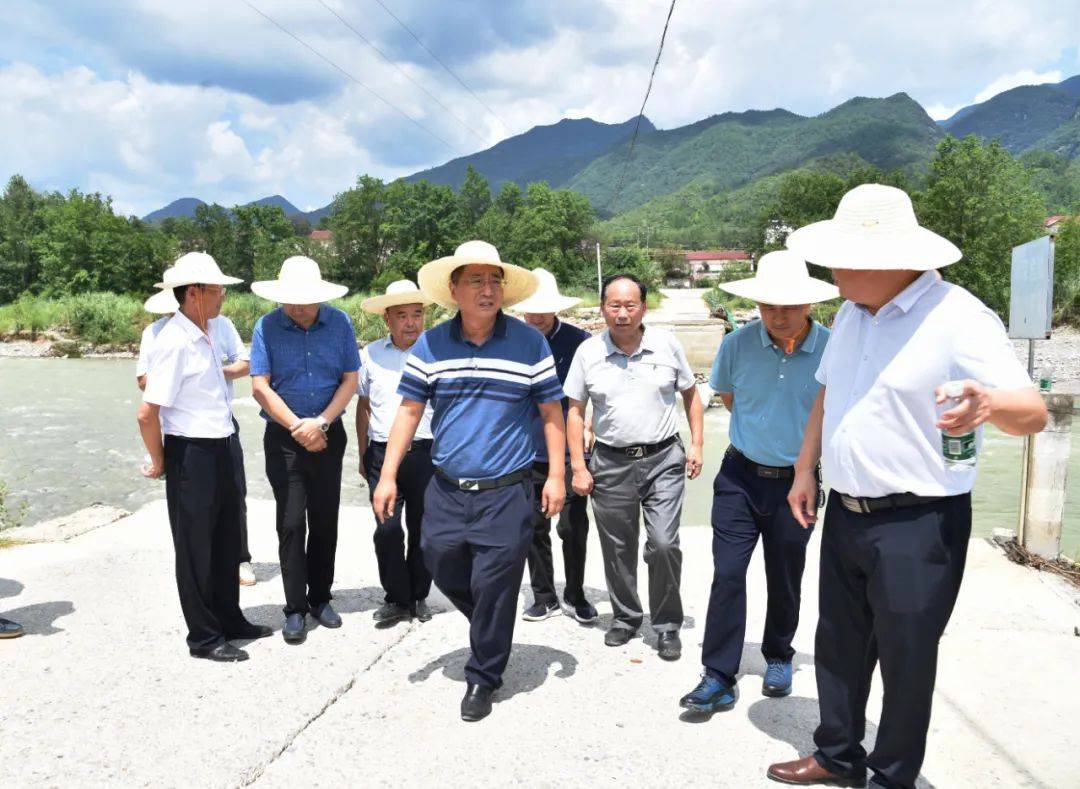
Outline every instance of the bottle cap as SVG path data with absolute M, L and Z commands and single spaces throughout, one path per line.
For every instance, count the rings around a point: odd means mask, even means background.
M 954 398 L 962 397 L 964 393 L 964 381 L 949 381 L 944 386 L 944 392 L 947 397 Z

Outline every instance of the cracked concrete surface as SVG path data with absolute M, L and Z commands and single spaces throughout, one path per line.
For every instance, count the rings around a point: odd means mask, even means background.
M 492 716 L 476 725 L 458 720 L 468 625 L 436 592 L 434 620 L 377 630 L 369 616 L 382 600 L 372 546 L 370 509 L 343 507 L 334 598 L 345 624 L 339 631 L 313 627 L 305 644 L 291 647 L 276 636 L 248 644 L 251 661 L 221 666 L 188 658 L 172 572 L 173 554 L 162 502 L 66 542 L 18 546 L 0 551 L 0 614 L 22 620 L 28 636 L 0 644 L 0 782 L 1 786 L 503 786 L 671 786 L 705 782 L 722 786 L 764 786 L 767 763 L 809 752 L 817 710 L 812 660 L 818 538 L 811 540 L 796 658 L 795 693 L 784 700 L 759 695 L 764 664 L 757 647 L 764 611 L 764 576 L 757 556 L 749 577 L 749 621 L 738 705 L 706 722 L 685 718 L 676 699 L 695 684 L 711 567 L 708 529 L 684 529 L 684 658 L 672 664 L 657 659 L 651 635 L 617 650 L 602 646 L 602 627 L 583 627 L 565 617 L 517 625 L 513 655 Z M 1080 699 L 1077 596 L 1055 580 L 1010 564 L 986 543 L 974 540 L 960 600 L 944 641 L 922 786 L 1076 786 L 1080 763 L 1073 736 Z M 240 592 L 250 619 L 280 629 L 282 596 L 270 502 L 250 501 L 250 539 L 260 584 Z M 590 534 L 589 593 L 610 621 L 596 537 Z M 880 711 L 880 686 L 875 686 L 869 711 L 868 740 Z

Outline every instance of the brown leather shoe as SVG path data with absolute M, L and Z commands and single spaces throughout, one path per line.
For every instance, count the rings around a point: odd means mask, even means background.
M 769 767 L 767 775 L 771 780 L 787 784 L 802 785 L 821 785 L 845 787 L 866 787 L 866 777 L 859 778 L 847 777 L 832 773 L 820 765 L 815 757 L 811 755 L 799 760 L 774 764 Z

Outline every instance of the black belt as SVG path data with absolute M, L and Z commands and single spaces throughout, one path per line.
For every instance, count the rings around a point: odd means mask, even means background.
M 171 434 L 166 434 L 163 438 L 186 442 L 201 446 L 214 447 L 222 447 L 227 446 L 234 438 L 236 434 L 221 438 L 211 438 L 189 437 Z
M 408 452 L 421 449 L 429 451 L 432 447 L 433 443 L 433 439 L 420 439 L 416 440 L 413 440 L 410 445 L 405 451 Z M 387 442 L 375 441 L 369 441 L 370 445 L 377 446 L 384 449 L 388 446 Z
M 434 468 L 439 477 L 462 490 L 471 491 L 489 490 L 508 486 L 526 479 L 531 473 L 533 467 L 529 466 L 501 477 L 492 479 L 459 479 L 451 477 L 443 472 L 439 467 Z
M 750 470 L 759 477 L 771 479 L 793 479 L 795 474 L 793 466 L 778 467 L 762 465 L 755 462 L 742 453 L 733 446 L 729 446 L 727 454 L 742 463 Z
M 862 514 L 869 514 L 880 511 L 915 506 L 940 501 L 947 497 L 939 496 L 921 496 L 909 493 L 893 494 L 887 496 L 874 498 L 862 497 L 856 497 L 837 492 L 841 503 L 844 508 L 852 512 Z
M 605 444 L 598 441 L 594 443 L 597 447 L 612 453 L 635 459 L 641 459 L 657 453 L 670 446 L 678 439 L 678 435 L 673 435 L 657 443 L 635 445 L 623 447 L 617 447 Z

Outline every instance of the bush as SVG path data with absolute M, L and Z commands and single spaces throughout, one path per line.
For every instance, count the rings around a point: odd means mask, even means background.
M 55 326 L 59 323 L 61 310 L 59 302 L 41 297 L 24 296 L 13 303 L 0 307 L 0 334 L 11 334 L 30 333 L 32 339 L 36 339 L 38 333 Z
M 276 308 L 276 304 L 250 293 L 234 293 L 230 291 L 223 302 L 222 314 L 230 319 L 233 323 L 244 342 L 250 343 L 255 325 L 259 318 Z
M 69 335 L 94 344 L 132 344 L 138 342 L 143 328 L 151 321 L 152 317 L 144 311 L 141 301 L 131 296 L 106 293 L 89 293 L 64 298 L 60 303 L 60 325 Z

